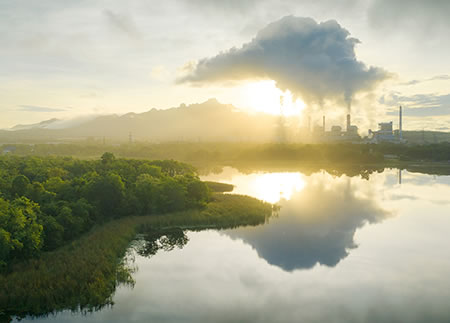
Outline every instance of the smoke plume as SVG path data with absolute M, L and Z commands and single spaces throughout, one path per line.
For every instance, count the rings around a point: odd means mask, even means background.
M 301 97 L 306 103 L 321 105 L 328 100 L 349 106 L 354 95 L 359 92 L 369 92 L 380 82 L 388 78 L 390 74 L 382 68 L 374 67 L 368 67 L 362 62 L 357 60 L 354 49 L 359 40 L 350 37 L 350 33 L 334 20 L 318 23 L 310 18 L 287 16 L 270 24 L 258 32 L 255 38 L 240 48 L 232 48 L 213 57 L 200 59 L 189 72 L 177 81 L 181 83 L 188 83 L 196 85 L 204 85 L 214 82 L 220 82 L 259 79 L 273 79 L 281 90 L 290 90 L 295 97 Z

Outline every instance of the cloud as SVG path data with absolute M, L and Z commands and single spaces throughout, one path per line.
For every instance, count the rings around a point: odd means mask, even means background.
M 416 108 L 412 108 L 404 107 L 403 110 L 403 115 L 406 116 L 414 117 L 435 116 L 441 116 L 450 115 L 450 106 L 445 106 L 447 107 L 438 107 Z M 387 112 L 387 115 L 391 115 L 394 116 L 398 115 L 398 111 L 396 109 L 395 111 L 391 111 Z
M 368 10 L 368 16 L 369 24 L 375 29 L 383 32 L 389 29 L 389 34 L 400 32 L 406 28 L 409 34 L 415 34 L 421 36 L 425 36 L 428 40 L 442 35 L 434 32 L 441 31 L 446 32 L 450 27 L 450 21 L 448 18 L 450 15 L 450 1 L 446 0 L 434 0 L 430 1 L 416 0 L 374 0 Z
M 400 84 L 400 85 L 404 85 L 406 86 L 420 84 L 425 82 L 434 81 L 446 81 L 450 80 L 450 75 L 442 74 L 444 75 L 437 75 L 430 78 L 419 80 L 413 80 L 406 82 Z
M 450 94 L 441 95 L 435 94 L 418 94 L 410 96 L 401 95 L 399 92 L 393 92 L 388 95 L 380 97 L 380 103 L 390 107 L 396 107 L 402 104 L 403 108 L 403 112 L 405 116 L 419 117 L 430 116 L 439 116 L 450 115 Z M 389 115 L 397 115 L 398 111 L 394 110 L 387 113 Z
M 450 75 L 439 75 L 435 76 L 429 79 L 430 80 L 450 80 Z
M 114 13 L 114 12 L 106 8 L 103 12 L 109 24 L 115 29 L 133 38 L 139 38 L 140 34 L 134 22 L 131 17 L 126 15 Z
M 36 112 L 57 112 L 66 111 L 66 109 L 60 108 L 54 108 L 37 106 L 29 105 L 19 105 L 19 111 Z
M 436 130 L 441 131 L 449 131 L 450 129 L 449 127 L 437 127 Z
M 241 239 L 253 247 L 261 258 L 265 259 L 269 263 L 279 267 L 286 271 L 311 268 L 317 264 L 334 267 L 349 254 L 350 250 L 358 247 L 354 241 L 355 231 L 368 223 L 377 223 L 390 216 L 389 212 L 380 208 L 371 197 L 359 197 L 354 185 L 352 187 L 350 180 L 337 182 L 330 187 L 325 179 L 318 177 L 313 181 L 309 182 L 303 191 L 294 193 L 289 201 L 280 201 L 281 209 L 279 217 L 270 219 L 270 225 L 239 228 L 224 232 L 232 238 Z
M 325 100 L 342 101 L 349 103 L 353 95 L 358 92 L 366 92 L 371 90 L 380 82 L 388 78 L 390 74 L 381 68 L 375 67 L 368 67 L 362 62 L 357 60 L 354 49 L 359 40 L 349 37 L 349 32 L 343 28 L 334 20 L 318 23 L 312 19 L 291 16 L 287 16 L 270 24 L 258 32 L 255 38 L 240 48 L 233 48 L 214 57 L 201 59 L 185 76 L 178 79 L 178 83 L 190 83 L 196 85 L 201 85 L 216 82 L 234 81 L 256 79 L 272 79 L 276 81 L 278 87 L 283 90 L 290 90 L 295 96 L 299 96 L 308 103 L 321 103 Z

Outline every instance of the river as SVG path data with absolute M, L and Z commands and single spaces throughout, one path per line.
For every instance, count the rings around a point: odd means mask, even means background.
M 233 193 L 249 195 L 279 205 L 280 209 L 263 225 L 224 230 L 187 231 L 184 242 L 168 251 L 159 251 L 151 257 L 141 256 L 131 248 L 129 253 L 130 265 L 136 269 L 134 287 L 120 286 L 113 297 L 114 305 L 92 313 L 83 314 L 66 311 L 32 320 L 39 322 L 340 322 L 450 322 L 450 176 L 439 176 L 389 169 L 364 176 L 350 176 L 319 171 L 307 173 L 292 171 L 265 172 L 254 170 L 243 172 L 231 167 L 226 167 L 219 172 L 203 176 L 203 180 L 218 181 L 235 185 Z

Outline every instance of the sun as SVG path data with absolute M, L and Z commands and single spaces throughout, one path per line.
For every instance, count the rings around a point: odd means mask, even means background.
M 236 186 L 233 193 L 240 194 L 249 195 L 270 203 L 278 203 L 281 199 L 290 200 L 294 193 L 302 191 L 305 187 L 306 183 L 303 177 L 300 173 L 286 172 L 281 172 L 279 173 L 259 173 L 247 175 L 241 178 L 235 177 L 233 182 Z
M 288 90 L 284 92 L 277 88 L 274 80 L 266 80 L 249 83 L 244 86 L 245 105 L 255 111 L 276 115 L 282 114 L 286 116 L 299 115 L 305 107 L 305 103 L 299 99 L 293 100 L 292 93 Z

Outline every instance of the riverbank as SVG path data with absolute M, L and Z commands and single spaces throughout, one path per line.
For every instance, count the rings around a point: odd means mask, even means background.
M 132 216 L 110 221 L 104 225 L 95 227 L 85 235 L 70 244 L 53 251 L 43 253 L 39 258 L 16 264 L 9 273 L 0 275 L 0 316 L 0 322 L 8 322 L 9 316 L 40 316 L 68 309 L 74 311 L 92 311 L 113 304 L 113 296 L 117 286 L 124 284 L 133 285 L 132 273 L 134 269 L 123 260 L 130 243 L 139 232 L 150 228 L 154 230 L 171 228 L 192 229 L 199 230 L 209 228 L 222 229 L 245 225 L 256 225 L 264 223 L 272 214 L 272 205 L 247 196 L 215 194 L 213 200 L 204 209 L 192 210 L 164 215 Z
M 214 169 L 221 169 L 228 166 L 236 169 L 243 173 L 251 173 L 256 171 L 271 172 L 284 172 L 289 171 L 300 172 L 307 175 L 318 172 L 323 171 L 336 175 L 359 176 L 366 176 L 376 172 L 381 172 L 385 169 L 392 169 L 392 168 L 414 172 L 419 172 L 432 175 L 450 175 L 450 162 L 412 161 L 390 160 L 387 161 L 366 163 L 340 163 L 322 162 L 318 161 L 314 163 L 310 162 L 301 162 L 293 160 L 261 160 L 256 162 L 244 161 L 231 161 L 224 164 L 220 167 L 214 165 Z M 206 166 L 202 167 L 195 165 L 201 175 L 207 175 L 211 173 L 213 169 Z

